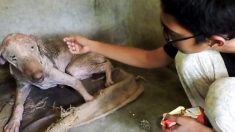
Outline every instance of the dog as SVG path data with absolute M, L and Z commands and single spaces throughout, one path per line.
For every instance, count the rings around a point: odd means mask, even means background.
M 10 72 L 16 80 L 17 87 L 16 90 L 16 98 L 14 108 L 12 115 L 10 119 L 4 128 L 4 131 L 10 132 L 14 132 L 19 131 L 20 122 L 22 118 L 24 107 L 24 103 L 31 89 L 32 85 L 36 86 L 43 90 L 54 87 L 57 85 L 66 85 L 71 87 L 81 94 L 85 101 L 91 101 L 94 97 L 88 93 L 81 82 L 82 79 L 89 78 L 95 73 L 105 72 L 106 78 L 106 86 L 112 85 L 113 83 L 111 76 L 112 65 L 110 61 L 103 56 L 98 54 L 92 53 L 88 53 L 80 55 L 75 55 L 70 53 L 68 48 L 66 44 L 61 40 L 51 40 L 44 42 L 36 36 L 19 33 L 13 33 L 6 36 L 3 41 L 0 47 L 0 64 L 4 64 L 9 61 Z

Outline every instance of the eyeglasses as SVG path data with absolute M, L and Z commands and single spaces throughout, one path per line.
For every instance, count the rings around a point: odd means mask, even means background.
M 179 35 L 172 31 L 166 26 L 162 23 L 163 33 L 166 43 L 167 44 L 171 44 L 171 45 L 177 42 L 187 40 L 193 38 L 195 38 L 202 35 L 202 34 L 190 36 L 189 37 L 185 37 L 181 38 L 183 37 L 180 38 L 174 39 L 174 35 L 176 38 L 178 36 L 179 37 Z
M 174 36 L 179 36 L 178 34 L 176 35 L 176 33 L 171 30 L 165 25 L 162 23 L 160 24 L 162 24 L 164 39 L 165 37 L 166 44 L 170 44 L 171 45 L 177 42 L 187 40 L 192 38 L 196 38 L 202 36 L 203 36 L 203 34 L 199 34 L 187 37 L 183 37 L 182 39 L 182 37 L 177 39 L 174 39 Z M 231 34 L 227 35 L 223 35 L 219 34 L 221 35 L 217 35 L 223 37 L 226 41 L 227 39 L 227 41 L 232 39 L 235 38 L 235 35 Z

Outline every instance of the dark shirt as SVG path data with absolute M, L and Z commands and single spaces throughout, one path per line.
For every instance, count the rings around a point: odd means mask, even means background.
M 235 68 L 235 53 L 222 53 L 220 52 L 221 55 L 223 59 L 227 70 L 230 77 L 235 77 L 235 70 L 232 69 Z M 172 46 L 173 45 L 164 45 L 164 47 L 163 47 L 165 52 L 172 58 L 174 59 L 178 51 L 178 49 L 177 48 Z

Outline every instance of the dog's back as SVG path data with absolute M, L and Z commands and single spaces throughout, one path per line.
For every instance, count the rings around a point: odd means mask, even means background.
M 54 64 L 54 66 L 60 70 L 61 71 L 65 72 L 65 70 L 67 66 L 71 61 L 74 55 L 69 52 L 69 50 L 62 40 L 55 38 L 57 39 L 48 39 L 43 42 L 39 45 L 41 51 L 40 52 L 50 59 Z

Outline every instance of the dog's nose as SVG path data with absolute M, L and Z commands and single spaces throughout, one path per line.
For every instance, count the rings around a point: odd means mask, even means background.
M 42 82 L 44 79 L 43 73 L 41 72 L 37 73 L 32 76 L 33 81 L 36 82 Z

